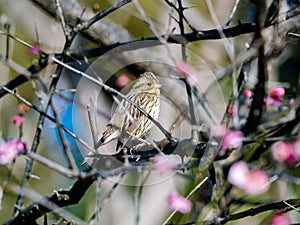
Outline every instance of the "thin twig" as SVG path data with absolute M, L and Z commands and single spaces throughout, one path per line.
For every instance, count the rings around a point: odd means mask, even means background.
M 225 27 L 228 26 L 229 26 L 229 25 L 232 21 L 235 14 L 237 10 L 238 5 L 240 1 L 241 0 L 236 0 L 234 6 L 228 19 L 226 23 L 225 22 Z
M 116 10 L 127 4 L 131 2 L 133 0 L 119 0 L 119 1 L 112 5 L 106 9 L 96 14 L 95 16 L 88 20 L 82 22 L 77 25 L 73 30 L 76 33 L 83 30 L 88 29 L 91 25 L 105 17 Z
M 65 21 L 62 8 L 61 7 L 60 0 L 55 0 L 56 5 L 60 21 L 61 25 L 63 31 L 67 41 L 69 41 L 73 38 L 71 38 L 70 33 L 68 30 L 68 28 Z
M 38 154 L 33 152 L 30 152 L 28 155 L 29 157 L 46 166 L 47 168 L 52 169 L 57 172 L 67 177 L 72 177 L 76 178 L 80 175 L 78 172 L 78 171 L 71 170 L 65 167 Z

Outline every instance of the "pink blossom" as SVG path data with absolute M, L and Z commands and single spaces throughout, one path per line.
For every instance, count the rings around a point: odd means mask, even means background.
M 288 219 L 287 215 L 283 214 L 279 214 L 275 215 L 272 219 L 271 224 L 274 225 L 287 225 L 291 224 L 291 222 L 289 218 Z
M 267 175 L 264 171 L 256 169 L 254 170 L 249 170 L 249 169 L 246 163 L 242 161 L 240 161 L 235 163 L 230 167 L 228 175 L 228 181 L 232 184 L 243 190 L 246 193 L 252 195 L 258 195 L 263 193 L 269 189 L 269 179 Z
M 27 150 L 26 144 L 23 141 L 14 139 L 10 139 L 5 143 L 1 143 L 0 146 L 0 164 L 7 164 L 12 162 L 18 155 L 26 152 Z
M 129 84 L 132 80 L 132 79 L 129 74 L 123 73 L 125 74 L 122 74 L 117 77 L 115 82 L 118 87 L 122 88 Z
M 180 73 L 186 78 L 187 82 L 191 85 L 196 85 L 196 78 L 198 74 L 198 71 L 190 64 L 186 62 L 181 62 L 175 65 L 175 70 Z
M 243 94 L 244 92 L 244 95 L 250 99 L 252 99 L 254 94 L 253 93 L 252 91 L 248 89 L 244 89 Z
M 247 182 L 247 176 L 249 172 L 249 170 L 247 164 L 243 161 L 239 161 L 231 165 L 230 169 L 228 173 L 228 181 L 232 184 L 238 187 L 243 188 L 244 186 Z
M 270 185 L 268 176 L 264 171 L 256 169 L 256 170 L 251 171 L 247 174 L 246 179 L 247 177 L 247 185 L 245 185 L 243 189 L 247 194 L 254 195 L 258 195 L 263 193 L 267 191 L 268 190 Z
M 17 149 L 17 150 L 19 154 L 23 154 L 27 152 L 27 147 L 26 143 L 19 139 L 9 139 L 7 142 L 8 145 L 13 148 Z
M 285 89 L 281 86 L 273 88 L 271 88 L 269 94 L 270 97 L 274 99 L 276 99 L 280 101 L 282 101 L 282 99 L 285 93 Z
M 266 104 L 271 105 L 277 105 L 281 104 L 281 103 L 283 99 L 284 93 L 285 95 L 285 90 L 284 88 L 280 86 L 280 87 L 271 88 L 269 92 L 269 96 L 264 100 Z
M 226 132 L 221 144 L 221 150 L 229 150 L 236 149 L 241 147 L 243 143 L 243 133 L 241 131 L 237 130 L 232 130 L 228 129 L 227 132 Z
M 215 125 L 211 127 L 211 135 L 215 138 L 219 139 L 223 139 L 221 145 L 221 150 L 230 150 L 234 149 L 239 148 L 242 146 L 243 142 L 243 132 L 236 130 L 229 129 L 223 124 L 218 124 L 220 125 Z
M 275 143 L 274 143 L 272 147 L 272 152 L 273 156 L 277 161 L 286 163 L 292 165 L 296 163 L 297 163 L 297 157 L 294 150 L 294 145 L 291 143 L 287 141 L 279 141 Z
M 195 72 L 195 68 L 194 70 L 193 66 L 186 62 L 181 62 L 175 65 L 175 70 L 180 73 L 188 74 L 192 72 Z
M 229 105 L 228 105 L 227 109 L 227 113 L 231 116 L 235 115 L 237 112 L 237 107 L 235 105 L 231 104 Z
M 19 114 L 19 115 L 14 116 L 12 119 L 13 125 L 14 123 L 17 127 L 18 126 L 24 123 L 25 119 L 24 120 L 24 116 Z
M 289 104 L 291 104 L 291 105 L 295 102 L 295 98 L 290 98 L 289 100 Z
M 295 157 L 297 161 L 300 161 L 300 137 L 297 138 L 297 139 L 293 144 L 294 151 Z
M 172 158 L 172 156 L 165 155 L 161 155 L 159 154 L 155 156 L 153 162 L 153 169 L 159 171 L 160 173 L 173 172 L 177 165 L 177 164 L 174 158 Z
M 275 99 L 270 97 L 266 97 L 264 100 L 265 104 L 270 105 L 280 105 L 282 101 L 282 100 Z
M 226 133 L 228 128 L 227 128 L 225 124 L 218 124 L 211 127 L 211 135 L 216 138 L 223 138 L 225 136 L 225 132 Z
M 178 193 L 177 192 L 173 192 L 169 194 L 168 199 L 169 208 L 172 210 L 174 210 L 182 213 L 185 214 L 190 212 L 192 208 L 192 202 L 182 196 Z
M 31 45 L 29 48 L 29 52 L 33 54 L 39 54 L 41 50 L 39 45 Z

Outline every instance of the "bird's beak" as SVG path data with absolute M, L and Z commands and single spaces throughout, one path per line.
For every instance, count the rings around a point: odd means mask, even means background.
M 155 86 L 153 87 L 158 88 L 164 87 L 162 85 L 158 83 L 159 84 L 155 84 Z

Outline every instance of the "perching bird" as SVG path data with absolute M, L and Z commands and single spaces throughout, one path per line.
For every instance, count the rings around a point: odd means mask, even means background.
M 134 85 L 131 89 L 126 96 L 127 99 L 135 103 L 137 107 L 133 104 L 125 99 L 120 102 L 116 108 L 110 121 L 106 126 L 106 128 L 102 136 L 95 146 L 96 149 L 101 146 L 113 140 L 118 139 L 118 145 L 123 145 L 129 147 L 133 147 L 137 143 L 139 139 L 145 137 L 150 131 L 153 125 L 152 121 L 138 108 L 139 107 L 147 113 L 154 119 L 157 120 L 160 110 L 160 89 L 161 85 L 155 75 L 151 72 L 146 72 L 141 74 Z

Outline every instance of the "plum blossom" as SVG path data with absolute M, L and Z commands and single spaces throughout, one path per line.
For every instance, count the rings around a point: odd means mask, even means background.
M 238 110 L 237 109 L 236 105 L 231 104 L 229 105 L 228 105 L 227 109 L 227 113 L 231 116 L 236 115 Z
M 276 99 L 282 101 L 282 99 L 285 93 L 285 89 L 281 86 L 278 87 L 272 88 L 271 87 L 269 94 L 269 95 L 271 98 Z
M 186 62 L 181 62 L 175 65 L 175 67 L 176 71 L 180 73 L 188 74 L 192 72 L 195 72 L 195 68 L 194 70 L 193 66 Z
M 14 159 L 20 154 L 27 152 L 27 150 L 26 143 L 20 140 L 15 139 L 11 139 L 4 143 L 1 143 L 0 146 L 0 164 L 7 164 L 13 162 Z
M 220 124 L 211 127 L 211 135 L 215 138 L 222 140 L 221 145 L 221 150 L 223 151 L 236 149 L 241 147 L 243 143 L 243 136 L 244 138 L 243 132 L 239 131 L 240 130 L 228 129 L 225 124 Z
M 271 224 L 274 225 L 290 225 L 291 223 L 290 219 L 286 216 L 288 215 L 282 214 L 279 214 L 275 215 L 272 219 Z
M 15 116 L 12 118 L 13 125 L 14 124 L 17 126 L 19 126 L 24 123 L 25 120 L 23 115 L 20 114 Z
M 244 89 L 243 94 L 244 92 L 244 95 L 250 99 L 252 99 L 254 94 L 253 93 L 252 91 L 248 89 Z
M 234 163 L 230 168 L 228 175 L 228 181 L 232 184 L 243 190 L 246 193 L 250 195 L 257 195 L 261 194 L 265 192 L 269 189 L 269 179 L 267 174 L 263 171 L 258 169 L 250 170 L 249 169 L 246 163 L 242 161 L 241 161 Z
M 191 201 L 185 198 L 178 193 L 177 192 L 173 192 L 169 194 L 168 199 L 169 208 L 172 210 L 174 210 L 182 213 L 185 214 L 190 212 L 192 208 L 192 204 Z
M 289 165 L 294 165 L 299 163 L 300 161 L 300 137 L 298 137 L 294 142 L 284 141 L 279 141 L 273 144 L 272 149 L 271 147 L 272 151 L 273 157 L 280 162 L 283 162 Z
M 227 128 L 225 124 L 217 124 L 219 125 L 215 125 L 211 127 L 211 135 L 216 138 L 223 138 L 226 132 L 227 132 Z
M 174 171 L 175 167 L 176 169 L 177 164 L 176 160 L 171 156 L 165 155 L 161 155 L 159 154 L 155 156 L 153 160 L 153 169 L 156 170 L 162 174 L 163 173 L 175 172 Z
M 298 163 L 300 159 L 300 152 L 299 148 L 300 142 L 298 137 L 298 141 L 297 139 L 294 144 L 291 143 L 287 141 L 279 141 L 273 144 L 271 149 L 272 151 L 273 158 L 280 162 L 282 162 L 290 165 L 294 165 Z
M 283 99 L 283 97 L 285 93 L 285 89 L 283 87 L 279 86 L 280 87 L 275 87 L 270 89 L 269 94 L 267 98 L 265 98 L 265 103 L 269 105 L 277 105 L 281 104 L 281 103 Z
M 242 132 L 238 130 L 232 130 L 228 129 L 227 132 L 226 132 L 221 144 L 221 150 L 229 150 L 236 149 L 241 147 L 243 143 L 243 132 Z
M 294 151 L 295 157 L 297 160 L 298 161 L 300 161 L 300 137 L 297 138 L 297 139 L 293 144 Z
M 196 78 L 198 75 L 198 71 L 190 64 L 186 62 L 181 62 L 175 65 L 175 70 L 183 75 L 186 79 L 188 83 L 192 85 L 196 85 L 196 81 L 195 83 Z
M 115 82 L 118 87 L 121 88 L 125 87 L 127 85 L 132 81 L 132 78 L 130 77 L 131 76 L 125 73 L 122 74 L 117 77 Z
M 228 180 L 230 183 L 235 185 L 239 187 L 243 187 L 243 185 L 247 182 L 246 177 L 246 176 L 249 172 L 249 169 L 247 165 L 244 161 L 239 161 L 235 163 L 230 167 L 230 169 L 228 175 Z
M 264 171 L 256 169 L 256 170 L 251 171 L 247 174 L 248 186 L 247 184 L 244 188 L 244 190 L 247 194 L 254 195 L 258 195 L 263 193 L 267 191 L 268 190 L 270 185 L 268 176 Z

